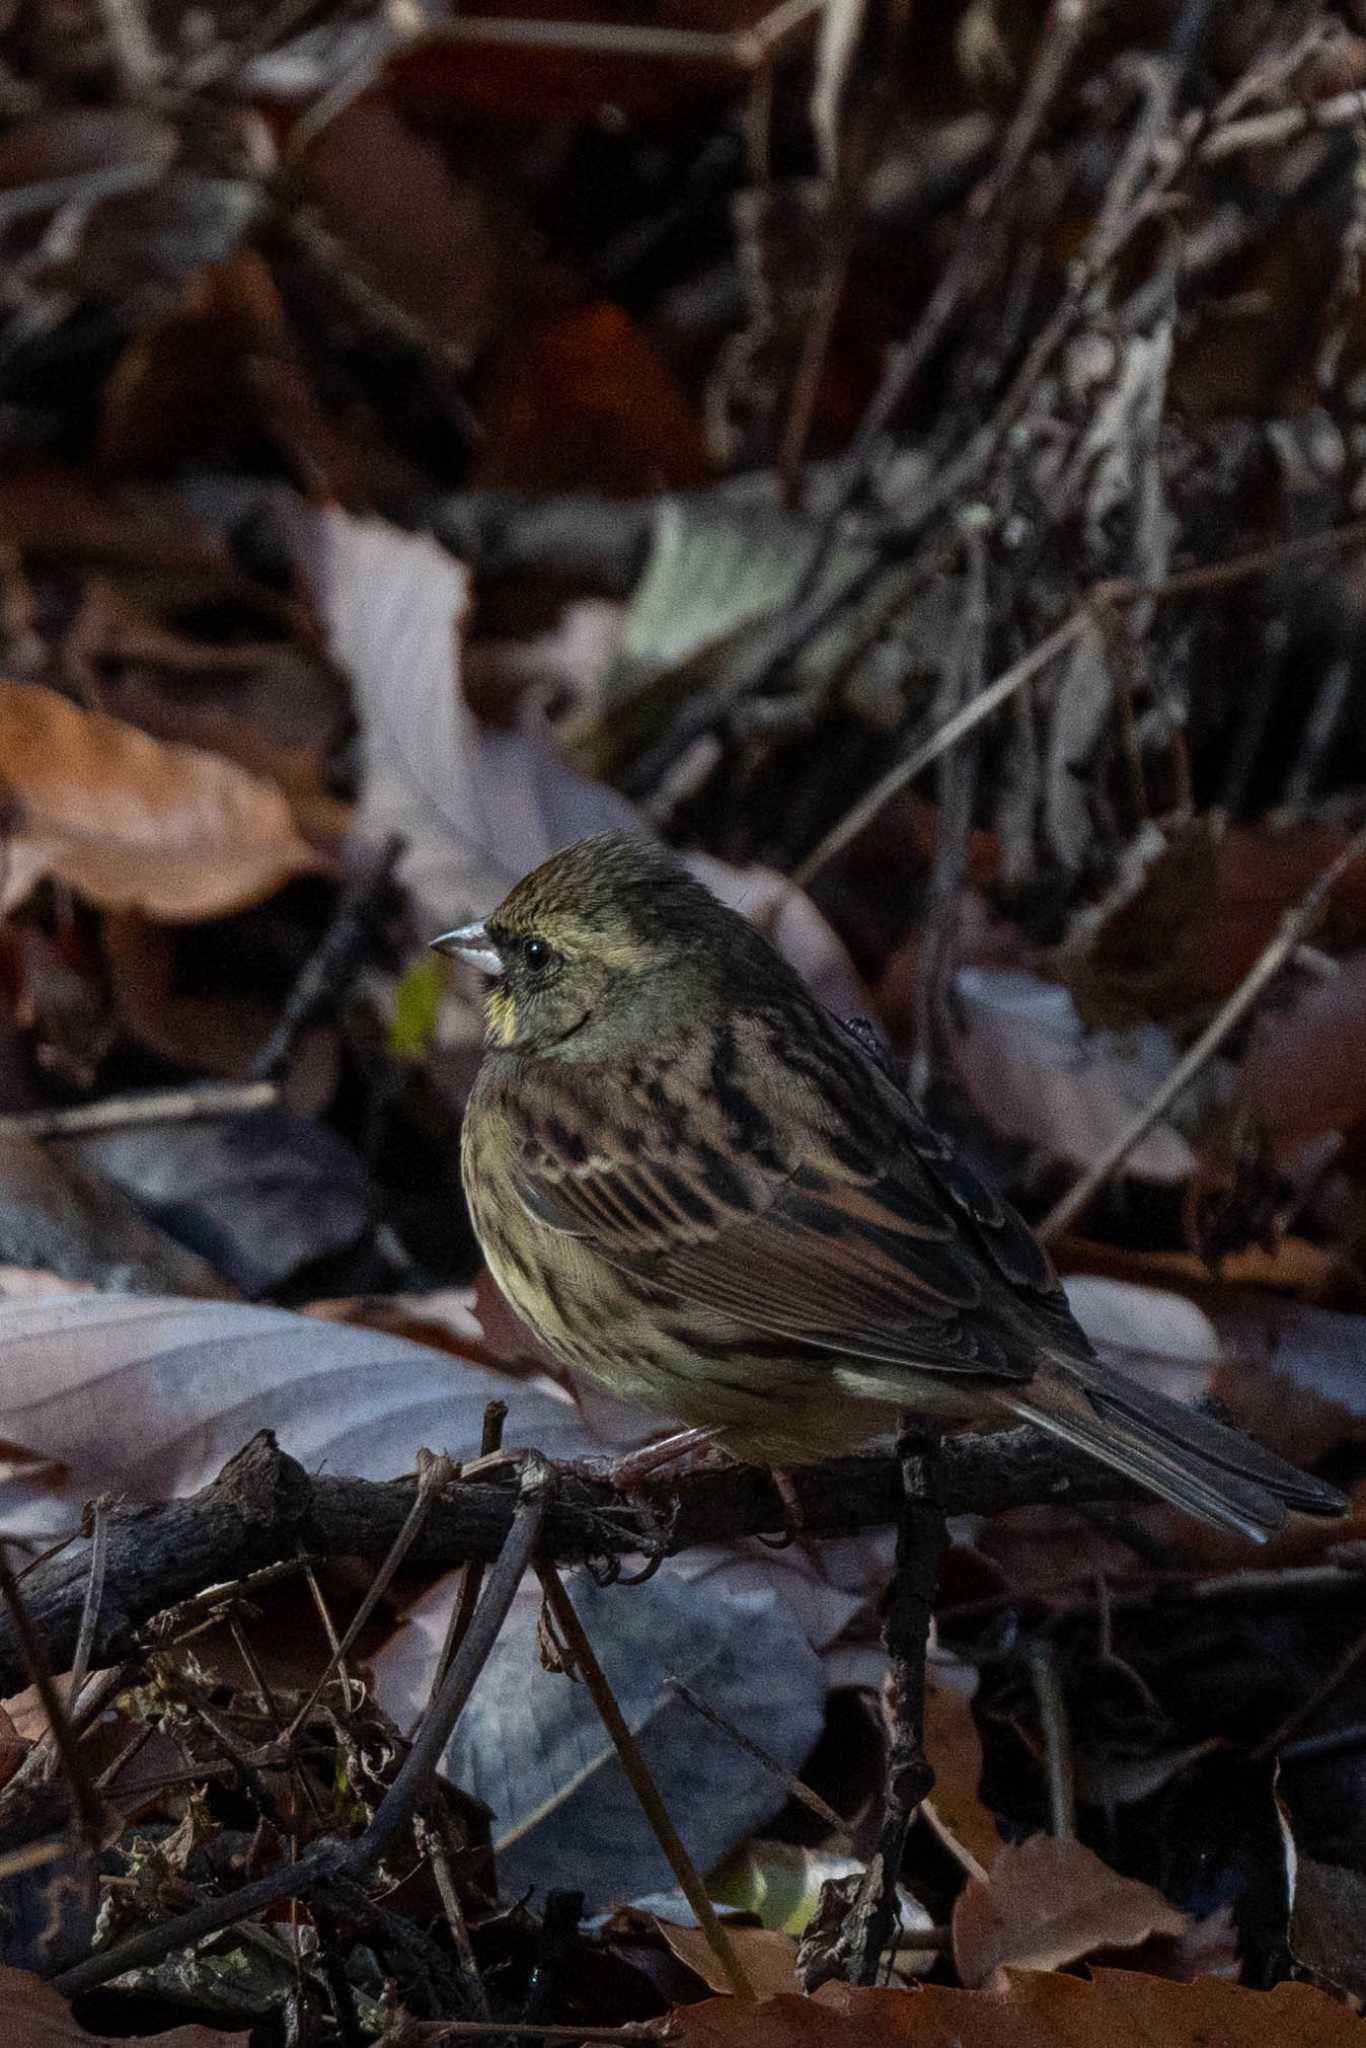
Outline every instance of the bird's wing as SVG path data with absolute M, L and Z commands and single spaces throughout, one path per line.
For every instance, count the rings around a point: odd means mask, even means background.
M 745 1326 L 846 1355 L 1009 1380 L 1028 1378 L 1040 1337 L 1085 1349 L 1044 1256 L 1022 1222 L 959 1162 L 854 1038 L 816 1011 L 823 1037 L 801 1032 L 795 1054 L 782 1021 L 739 1017 L 708 1037 L 689 1047 L 620 1073 L 560 1063 L 519 1084 L 520 1154 L 514 1181 L 523 1203 L 540 1222 L 580 1238 L 609 1263 Z

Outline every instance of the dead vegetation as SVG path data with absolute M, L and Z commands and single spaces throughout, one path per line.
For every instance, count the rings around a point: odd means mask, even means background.
M 0 1642 L 0 1939 L 6 2019 L 48 2039 L 408 2045 L 460 2040 L 893 2043 L 1347 2042 L 1366 1994 L 1366 1631 L 1361 1544 L 1366 1222 L 1366 300 L 1366 21 L 1350 0 L 954 0 L 782 0 L 457 16 L 434 4 L 18 0 L 0 11 Z M 935 1787 L 916 1815 L 927 1552 L 891 1452 L 803 1472 L 804 1543 L 764 1549 L 781 1514 L 763 1474 L 696 1471 L 631 1503 L 572 1462 L 639 1436 L 641 1420 L 567 1388 L 477 1275 L 454 1147 L 479 1040 L 478 994 L 424 946 L 565 841 L 619 823 L 660 831 L 759 921 L 832 1008 L 873 1017 L 921 1099 L 1040 1227 L 1099 1346 L 1345 1486 L 1352 1518 L 1250 1551 L 1089 1480 L 1027 1437 L 948 1445 L 937 1478 L 952 1537 L 934 1591 L 923 1735 Z

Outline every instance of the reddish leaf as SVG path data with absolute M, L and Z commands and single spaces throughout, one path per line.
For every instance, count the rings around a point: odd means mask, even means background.
M 1348 2048 L 1361 2048 L 1361 2024 L 1354 2014 L 1311 1986 L 1287 1983 L 1266 1994 L 1210 1978 L 1187 1984 L 1120 1971 L 1101 1970 L 1092 1981 L 1039 1972 L 1007 1973 L 1002 1993 L 963 1991 L 933 1985 L 905 1991 L 828 1987 L 812 2000 L 779 1996 L 756 2007 L 734 1999 L 715 1999 L 675 2010 L 670 2019 L 671 2048 L 1159 2048 Z

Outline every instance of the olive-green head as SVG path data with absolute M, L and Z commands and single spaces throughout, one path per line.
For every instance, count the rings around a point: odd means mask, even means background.
M 561 1048 L 577 1057 L 601 1058 L 686 1023 L 688 1010 L 723 996 L 736 977 L 775 975 L 785 982 L 788 971 L 757 933 L 689 874 L 667 850 L 641 838 L 614 832 L 590 837 L 556 854 L 516 884 L 494 913 L 431 942 L 437 949 L 466 959 L 495 978 L 487 1000 L 487 1043 L 532 1052 Z

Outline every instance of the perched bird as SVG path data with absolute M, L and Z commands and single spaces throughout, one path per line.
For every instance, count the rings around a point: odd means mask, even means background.
M 908 1409 L 933 1426 L 1031 1421 L 1203 1520 L 1260 1538 L 1282 1525 L 1288 1508 L 1339 1513 L 1341 1496 L 1240 1435 L 1149 1390 L 1096 1358 L 1032 1232 L 922 1117 L 861 1036 L 822 1008 L 763 937 L 655 845 L 611 833 L 582 841 L 527 875 L 490 916 L 433 942 L 492 974 L 484 1054 L 465 1117 L 461 1165 L 474 1224 L 492 1273 L 515 1309 L 558 1358 L 626 1398 L 713 1433 L 739 1457 L 780 1467 L 838 1453 L 892 1429 Z

